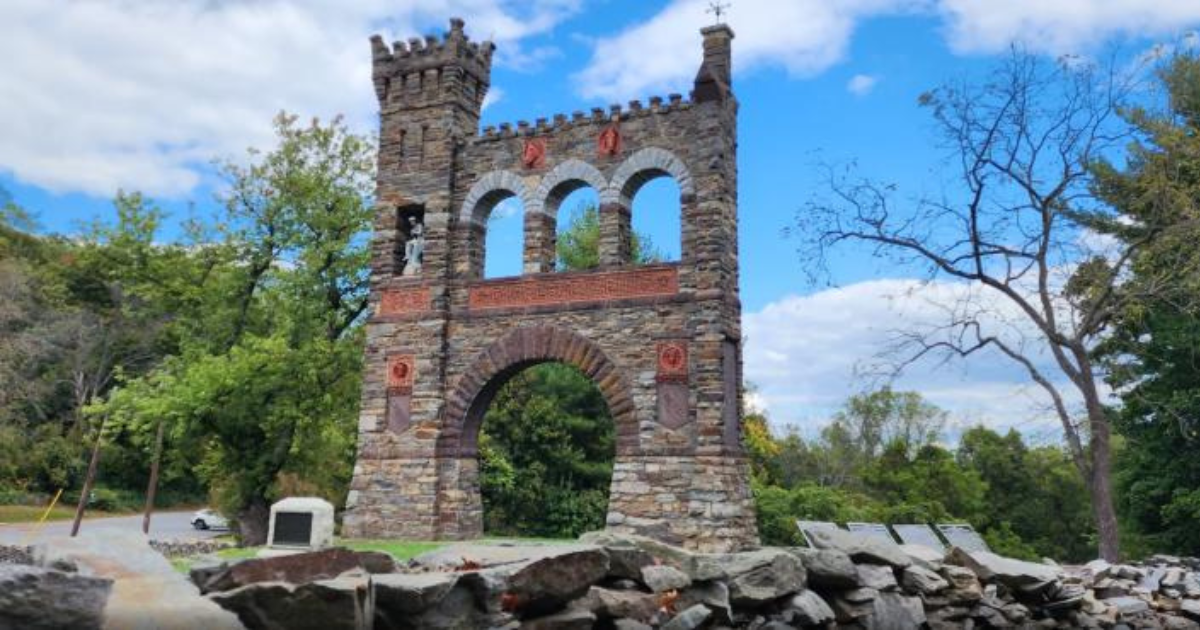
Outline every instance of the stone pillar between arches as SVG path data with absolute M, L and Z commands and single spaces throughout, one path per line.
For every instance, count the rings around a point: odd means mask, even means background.
M 626 205 L 615 203 L 605 203 L 600 206 L 599 260 L 601 268 L 608 268 L 628 265 L 631 257 L 631 211 Z
M 524 219 L 523 274 L 554 272 L 556 265 L 556 219 L 551 215 L 541 212 L 526 212 Z

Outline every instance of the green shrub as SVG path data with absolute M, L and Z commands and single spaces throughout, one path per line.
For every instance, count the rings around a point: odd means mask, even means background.
M 88 504 L 89 509 L 108 512 L 121 512 L 136 511 L 144 507 L 144 500 L 138 493 L 128 490 L 97 487 L 92 492 Z

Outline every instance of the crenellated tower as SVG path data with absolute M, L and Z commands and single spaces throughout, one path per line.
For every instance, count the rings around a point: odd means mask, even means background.
M 441 37 L 428 36 L 395 43 L 389 48 L 378 34 L 371 38 L 374 87 L 379 102 L 381 123 L 378 162 L 377 204 L 395 211 L 378 213 L 376 226 L 376 280 L 402 272 L 404 246 L 414 218 L 426 227 L 425 268 L 437 272 L 446 266 L 446 210 L 452 185 L 452 164 L 455 148 L 477 133 L 482 105 L 489 88 L 493 44 L 470 42 L 465 33 L 462 19 L 451 19 L 451 29 Z
M 731 28 L 721 24 L 701 30 L 703 57 L 689 98 L 675 94 L 478 129 L 483 101 L 489 88 L 493 44 L 470 42 L 456 18 L 445 35 L 389 45 L 372 37 L 373 81 L 380 108 L 380 139 L 370 318 L 367 323 L 357 460 L 342 531 L 348 538 L 469 539 L 484 534 L 478 438 L 487 408 L 504 383 L 529 366 L 552 361 L 573 366 L 597 385 L 615 426 L 616 444 L 606 528 L 641 534 L 691 548 L 714 551 L 744 548 L 758 543 L 747 464 L 741 442 L 742 363 L 738 267 L 736 99 L 732 87 Z M 672 178 L 679 188 L 680 260 L 639 266 L 630 258 L 633 199 L 646 183 L 659 178 Z M 591 187 L 599 199 L 598 269 L 561 272 L 555 263 L 559 208 L 570 192 Z M 525 225 L 520 276 L 484 278 L 488 218 L 502 200 L 519 199 Z

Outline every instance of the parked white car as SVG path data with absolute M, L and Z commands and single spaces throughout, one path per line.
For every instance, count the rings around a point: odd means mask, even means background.
M 227 519 L 210 508 L 204 508 L 194 513 L 191 520 L 193 527 L 198 530 L 219 529 L 228 529 L 229 525 Z

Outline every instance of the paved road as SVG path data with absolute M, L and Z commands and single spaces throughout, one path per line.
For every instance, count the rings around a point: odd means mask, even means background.
M 220 531 L 196 531 L 189 522 L 192 511 L 155 513 L 151 519 L 150 538 L 166 540 L 171 539 L 210 538 L 226 532 Z M 0 543 L 31 543 L 42 537 L 70 535 L 71 521 L 46 522 L 40 529 L 31 523 L 13 524 L 0 524 Z M 85 518 L 81 526 L 81 532 L 98 534 L 126 532 L 141 533 L 142 515 L 135 516 L 100 518 Z

